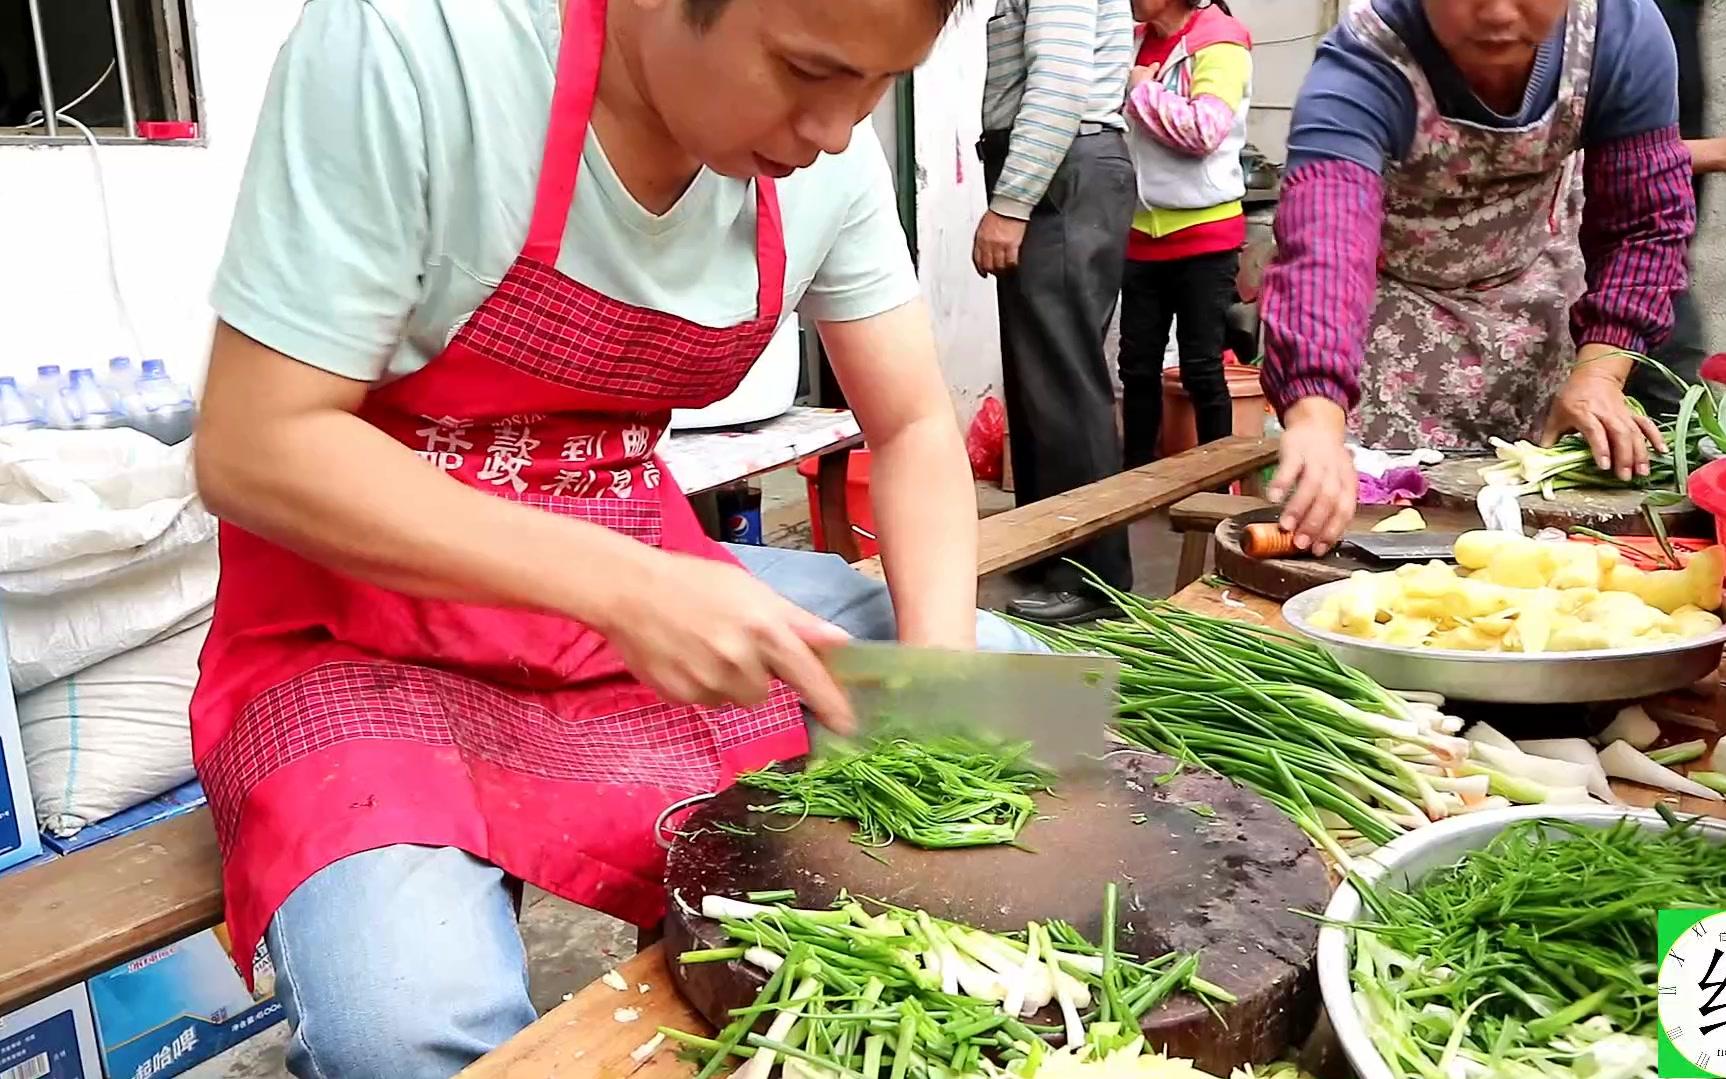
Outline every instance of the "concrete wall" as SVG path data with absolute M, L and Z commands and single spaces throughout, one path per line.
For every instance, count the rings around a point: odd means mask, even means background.
M 203 85 L 205 146 L 103 146 L 98 154 L 112 212 L 120 288 L 133 317 L 144 354 L 167 359 L 172 374 L 186 382 L 201 383 L 212 317 L 205 300 L 225 239 L 231 207 L 274 54 L 300 12 L 301 0 L 207 0 L 194 5 L 195 33 Z M 0 374 L 29 374 L 39 362 L 83 367 L 104 363 L 107 356 L 138 351 L 117 315 L 108 282 L 101 207 L 90 149 L 79 146 L 30 147 L 0 146 L 0 201 L 7 218 L 0 249 Z
M 1693 291 L 1702 304 L 1707 319 L 1708 341 L 1713 352 L 1726 351 L 1726 177 L 1716 177 L 1707 195 L 1698 236 L 1693 248 L 1695 279 Z M 1711 102 L 1710 130 L 1714 135 L 1726 136 L 1726 5 L 1715 3 L 1707 6 L 1703 33 Z

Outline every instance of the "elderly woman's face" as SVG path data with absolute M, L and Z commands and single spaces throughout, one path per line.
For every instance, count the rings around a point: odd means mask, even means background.
M 1498 68 L 1531 62 L 1540 45 L 1550 36 L 1568 10 L 1570 0 L 1425 0 L 1425 7 L 1436 38 L 1461 68 Z

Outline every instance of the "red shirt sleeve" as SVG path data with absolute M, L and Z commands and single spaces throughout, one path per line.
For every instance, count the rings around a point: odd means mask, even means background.
M 1323 159 L 1294 169 L 1285 179 L 1274 227 L 1278 254 L 1266 271 L 1262 287 L 1261 311 L 1265 348 L 1262 383 L 1279 416 L 1300 399 L 1317 395 L 1351 410 L 1359 399 L 1359 373 L 1376 293 L 1378 256 L 1383 216 L 1383 180 L 1377 173 L 1353 162 Z
M 1686 253 L 1697 220 L 1690 157 L 1675 126 L 1619 139 L 1586 151 L 1584 165 L 1585 205 L 1581 227 L 1581 245 L 1587 268 L 1587 292 L 1571 311 L 1572 335 L 1577 344 L 1598 343 L 1642 353 L 1666 341 L 1674 326 L 1673 298 L 1687 283 Z

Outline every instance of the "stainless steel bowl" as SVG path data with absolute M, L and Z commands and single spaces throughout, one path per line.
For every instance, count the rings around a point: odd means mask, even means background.
M 1466 853 L 1483 847 L 1512 823 L 1534 819 L 1555 819 L 1602 830 L 1628 818 L 1648 831 L 1664 831 L 1668 824 L 1654 811 L 1606 807 L 1527 806 L 1455 818 L 1411 832 L 1354 864 L 1361 877 L 1382 888 L 1408 889 L 1435 871 L 1457 863 Z M 1318 947 L 1318 967 L 1321 992 L 1330 1024 L 1358 1079 L 1398 1079 L 1374 1046 L 1354 1001 L 1350 972 L 1352 958 L 1348 931 L 1331 925 L 1321 930 Z M 1336 891 L 1325 913 L 1326 921 L 1347 923 L 1362 919 L 1364 907 L 1359 893 L 1346 882 Z M 1703 820 L 1699 825 L 1716 843 L 1726 843 L 1726 822 Z
M 1399 647 L 1358 639 L 1316 628 L 1310 621 L 1328 598 L 1350 584 L 1344 580 L 1315 587 L 1285 602 L 1282 616 L 1296 632 L 1308 638 L 1331 655 L 1392 689 L 1431 692 L 1458 699 L 1511 704 L 1559 704 L 1636 699 L 1688 686 L 1718 670 L 1726 643 L 1726 629 L 1692 640 L 1642 648 L 1534 654 L 1470 652 Z

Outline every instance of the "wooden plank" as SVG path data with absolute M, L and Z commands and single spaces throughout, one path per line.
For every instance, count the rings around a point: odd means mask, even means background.
M 1199 492 L 1209 490 L 1258 470 L 1277 459 L 1277 442 L 1273 439 L 1233 436 L 983 520 L 979 526 L 979 577 L 1012 570 L 1065 551 L 1100 533 L 1154 513 Z M 878 579 L 882 576 L 878 558 L 857 563 L 858 570 Z
M 818 505 L 812 509 L 819 516 L 826 550 L 854 563 L 861 558 L 858 533 L 854 532 L 849 513 L 849 469 L 851 453 L 847 448 L 823 454 L 818 461 L 817 485 L 819 489 Z
M 1179 591 L 1201 578 L 1204 574 L 1209 561 L 1213 535 L 1203 531 L 1189 531 L 1183 534 L 1175 578 L 1175 589 Z
M 663 945 L 654 945 L 617 968 L 630 986 L 649 985 L 649 993 L 641 994 L 634 988 L 623 994 L 596 980 L 509 1042 L 460 1073 L 466 1079 L 689 1079 L 693 1069 L 678 1059 L 676 1046 L 668 1042 L 655 1055 L 639 1065 L 629 1054 L 652 1038 L 659 1025 L 707 1035 L 712 1029 L 675 991 Z M 618 1008 L 636 1009 L 640 1016 L 633 1022 L 619 1023 L 615 1014 Z
M 1169 509 L 1170 528 L 1177 533 L 1198 532 L 1212 533 L 1222 521 L 1238 515 L 1268 508 L 1271 504 L 1266 500 L 1255 496 L 1227 494 L 1205 491 L 1181 500 Z
M 208 809 L 201 809 L 108 841 L 54 862 L 0 879 L 0 1014 L 100 973 L 121 962 L 220 923 L 223 914 L 219 853 Z

